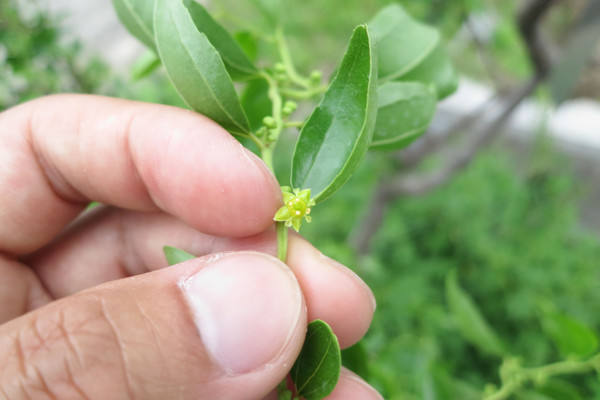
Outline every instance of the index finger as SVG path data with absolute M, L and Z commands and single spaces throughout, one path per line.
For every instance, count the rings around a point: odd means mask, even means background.
M 198 230 L 214 235 L 236 237 L 258 233 L 272 224 L 272 218 L 281 201 L 279 187 L 273 175 L 263 163 L 217 124 L 198 114 L 173 107 L 86 95 L 59 95 L 39 99 L 0 113 L 0 189 L 0 252 L 16 255 L 31 252 L 47 243 L 93 200 L 133 210 L 162 210 L 181 219 Z

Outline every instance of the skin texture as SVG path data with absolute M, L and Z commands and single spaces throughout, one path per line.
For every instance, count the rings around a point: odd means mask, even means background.
M 326 257 L 298 235 L 290 235 L 288 266 L 275 259 L 275 237 L 272 218 L 282 202 L 278 183 L 264 164 L 215 123 L 195 113 L 170 107 L 92 96 L 64 95 L 42 98 L 0 113 L 0 283 L 0 399 L 252 399 L 273 398 L 273 388 L 285 377 L 302 345 L 307 321 L 319 318 L 329 323 L 344 348 L 358 341 L 367 330 L 376 306 L 371 291 L 351 270 Z M 377 399 L 381 396 L 357 377 L 345 370 L 331 398 Z M 168 268 L 162 252 L 163 244 L 179 247 L 200 257 Z M 84 212 L 91 199 L 105 204 Z

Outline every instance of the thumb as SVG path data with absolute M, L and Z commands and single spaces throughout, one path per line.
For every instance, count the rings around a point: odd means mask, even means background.
M 0 398 L 19 399 L 41 398 L 134 399 L 256 399 L 266 396 L 285 376 L 300 351 L 306 329 L 306 312 L 302 295 L 295 277 L 283 263 L 265 254 L 244 252 L 217 255 L 191 260 L 165 269 L 105 284 L 55 302 L 0 326 Z

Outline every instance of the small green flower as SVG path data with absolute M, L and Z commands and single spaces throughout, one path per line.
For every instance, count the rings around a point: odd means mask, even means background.
M 298 232 L 304 217 L 309 224 L 311 221 L 310 213 L 311 211 L 311 207 L 315 205 L 315 201 L 310 198 L 311 190 L 307 189 L 302 190 L 298 189 L 291 190 L 289 187 L 282 187 L 282 192 L 284 201 L 284 205 L 277 212 L 274 218 L 275 221 L 285 222 L 285 226 L 292 227 Z

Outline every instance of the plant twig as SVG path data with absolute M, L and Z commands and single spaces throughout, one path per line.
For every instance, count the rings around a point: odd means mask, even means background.
M 540 20 L 546 13 L 558 0 L 529 0 L 522 9 L 518 18 L 518 26 L 522 37 L 527 47 L 529 56 L 533 64 L 537 76 L 542 79 L 546 77 L 551 69 L 552 65 L 552 61 L 549 49 L 542 36 L 539 29 Z
M 501 74 L 497 64 L 492 58 L 489 51 L 485 48 L 487 44 L 483 43 L 474 26 L 471 18 L 465 18 L 464 24 L 472 39 L 480 59 L 483 64 L 485 71 L 493 83 L 496 88 L 504 87 L 506 79 Z
M 283 29 L 281 27 L 277 27 L 275 34 L 275 38 L 280 56 L 282 61 L 286 68 L 286 72 L 293 83 L 308 90 L 312 86 L 310 80 L 301 76 L 297 71 L 291 57 L 288 46 L 283 33 Z
M 485 400 L 508 400 L 510 396 L 529 383 L 547 379 L 558 375 L 587 373 L 597 369 L 600 362 L 600 353 L 586 360 L 567 360 L 532 368 L 525 368 L 519 367 L 512 371 L 509 377 L 499 389 L 483 398 Z

